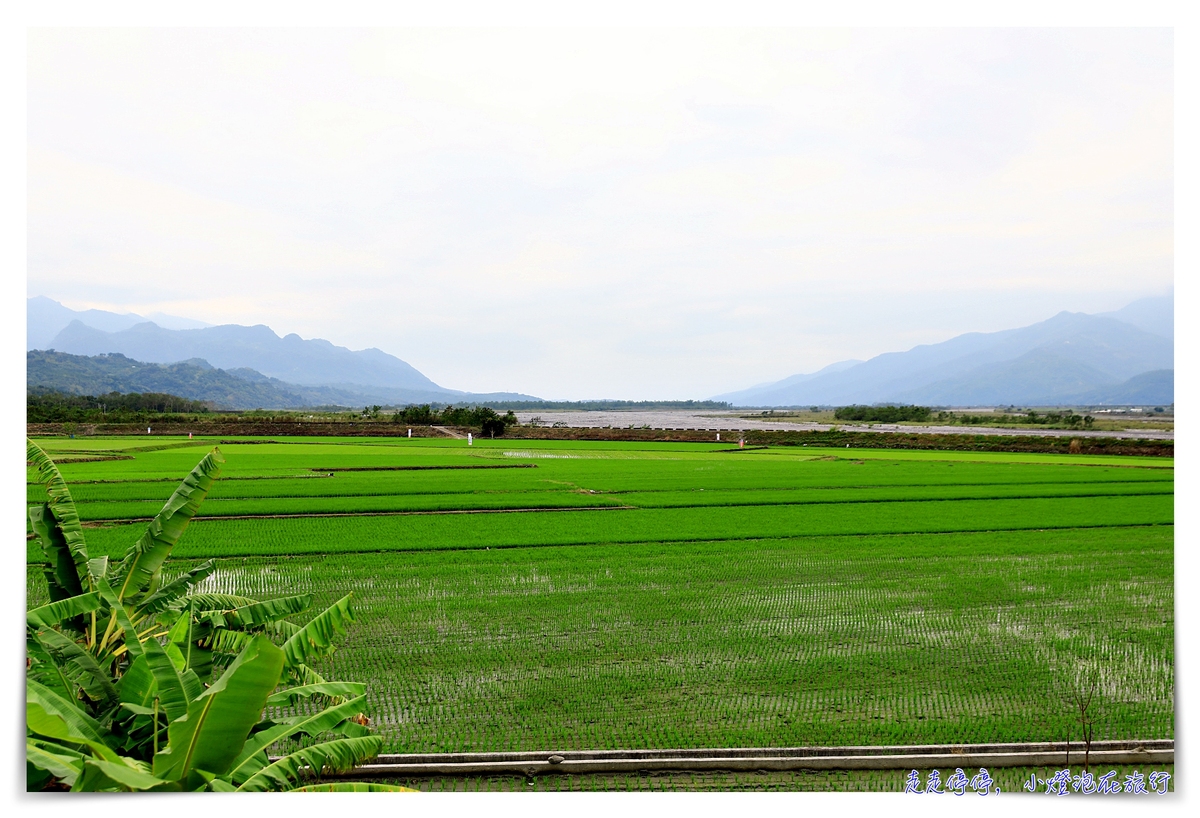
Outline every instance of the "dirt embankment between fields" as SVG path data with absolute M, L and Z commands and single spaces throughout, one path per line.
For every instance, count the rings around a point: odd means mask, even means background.
M 734 454 L 738 435 L 750 446 L 810 446 L 846 448 L 946 450 L 1174 457 L 1174 441 L 1091 437 L 1038 437 L 1014 435 L 934 434 L 837 431 L 791 431 L 749 430 L 724 434 Z M 164 424 L 147 434 L 145 426 L 129 424 L 76 425 L 72 430 L 78 436 L 94 435 L 178 435 L 190 433 L 205 437 L 277 436 L 406 437 L 411 428 L 413 437 L 442 438 L 479 430 L 409 426 L 387 422 L 353 422 L 263 421 L 259 422 L 201 422 Z M 504 439 L 675 442 L 716 442 L 713 431 L 610 428 L 565 428 L 520 426 L 507 429 Z M 27 424 L 28 435 L 66 435 L 62 424 Z

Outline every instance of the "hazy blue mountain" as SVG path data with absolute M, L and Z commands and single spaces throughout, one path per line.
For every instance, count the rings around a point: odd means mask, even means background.
M 117 353 L 92 356 L 83 356 L 57 351 L 27 351 L 27 388 L 41 387 L 81 395 L 98 395 L 110 392 L 161 392 L 195 400 L 209 401 L 221 409 L 289 409 L 334 405 L 356 408 L 366 405 L 400 405 L 410 403 L 434 403 L 533 400 L 530 396 L 508 393 L 471 394 L 368 387 L 342 388 L 291 384 L 247 368 L 227 370 L 216 368 L 201 358 L 166 364 L 141 362 Z
M 144 363 L 116 354 L 89 357 L 54 351 L 33 350 L 27 352 L 27 388 L 42 387 L 72 394 L 97 396 L 111 392 L 166 393 L 194 400 L 209 401 L 222 409 L 297 408 L 307 405 L 303 397 L 266 382 L 252 382 L 211 366 L 207 362 L 194 360 L 169 364 Z
M 75 319 L 91 327 L 108 332 L 117 332 L 152 319 L 161 327 L 172 329 L 186 329 L 210 326 L 202 322 L 156 312 L 147 318 L 133 313 L 123 314 L 93 309 L 82 311 L 73 310 L 52 299 L 42 296 L 27 298 L 27 350 L 49 348 L 54 338 Z
M 741 405 L 751 405 L 761 393 L 785 389 L 797 384 L 803 383 L 822 375 L 845 370 L 862 363 L 861 359 L 848 359 L 827 366 L 813 373 L 794 375 L 781 381 L 761 383 L 747 389 L 713 397 L 712 400 L 729 402 Z
M 1142 298 L 1117 311 L 1098 314 L 1104 317 L 1110 317 L 1133 325 L 1147 332 L 1173 339 L 1174 309 L 1173 295 Z
M 1089 406 L 1107 405 L 1166 406 L 1174 403 L 1174 370 L 1167 369 L 1142 373 L 1122 383 L 1107 387 L 1103 387 L 1078 394 L 1063 402 Z M 1050 405 L 1045 400 L 1036 405 Z
M 168 363 L 199 357 L 221 369 L 248 368 L 289 383 L 318 386 L 339 386 L 346 384 L 452 393 L 433 382 L 404 361 L 375 349 L 352 351 L 321 339 L 304 340 L 294 333 L 281 338 L 266 326 L 223 325 L 192 330 L 166 330 L 148 321 L 117 332 L 104 332 L 77 320 L 72 322 L 51 341 L 50 348 L 79 355 L 94 355 L 117 352 L 133 359 L 156 363 Z
M 146 319 L 165 329 L 179 330 L 180 329 L 199 329 L 214 326 L 209 323 L 192 319 L 174 316 L 159 312 L 155 312 L 147 314 Z
M 94 356 L 114 353 L 145 363 L 172 364 L 184 361 L 222 370 L 249 382 L 271 386 L 280 400 L 293 400 L 294 405 L 431 402 L 539 400 L 533 396 L 516 393 L 473 393 L 441 387 L 404 361 L 374 348 L 355 352 L 322 339 L 304 340 L 294 333 L 281 338 L 267 326 L 210 325 L 170 316 L 154 315 L 171 324 L 170 328 L 133 314 L 119 314 L 96 310 L 78 312 L 42 296 L 28 299 L 28 341 L 30 349 L 50 349 L 79 356 Z
M 1114 317 L 1063 312 L 1049 319 L 1027 327 L 990 333 L 967 333 L 938 344 L 919 346 L 905 352 L 886 353 L 859 364 L 836 371 L 789 378 L 774 384 L 722 395 L 718 398 L 742 406 L 793 406 L 867 404 L 889 402 L 955 406 L 1042 402 L 1060 397 L 1066 403 L 1083 394 L 1099 394 L 1140 374 L 1158 370 L 1174 370 L 1173 341 L 1164 335 L 1152 333 Z M 1162 306 L 1150 298 L 1126 307 L 1129 315 L 1154 316 L 1162 324 Z
M 1006 404 L 1021 404 L 1052 405 L 1069 400 L 1100 385 L 1116 385 L 1119 380 L 1085 363 L 1065 357 L 1046 347 L 1040 347 L 1010 361 L 982 366 L 956 378 L 949 379 L 895 395 L 898 402 L 926 405 L 967 405 L 984 406 Z
M 290 383 L 264 375 L 248 367 L 228 370 L 231 375 L 253 383 L 270 385 L 281 392 L 292 393 L 301 397 L 303 406 L 317 406 L 332 405 L 351 406 L 368 405 L 441 404 L 465 402 L 476 403 L 522 401 L 537 401 L 535 397 L 518 393 L 499 392 L 489 393 L 474 393 L 442 389 L 435 391 L 405 388 L 368 386 L 355 384 L 325 385 L 306 385 Z

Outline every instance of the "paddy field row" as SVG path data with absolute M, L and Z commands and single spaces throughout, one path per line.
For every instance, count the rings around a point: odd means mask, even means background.
M 201 510 L 219 518 L 193 521 L 176 550 L 173 571 L 210 556 L 219 566 L 204 588 L 256 596 L 313 593 L 319 606 L 352 591 L 358 620 L 322 673 L 368 684 L 369 715 L 390 752 L 765 746 L 1064 740 L 1073 729 L 1068 694 L 1083 673 L 1102 678 L 1096 739 L 1174 738 L 1173 469 L 1161 460 L 954 453 L 768 450 L 738 453 L 706 444 L 494 444 L 468 450 L 461 442 L 406 447 L 408 441 L 374 444 L 360 440 L 223 444 L 227 469 Z M 145 451 L 88 440 L 91 453 L 120 452 L 132 459 L 63 463 L 86 520 L 150 516 L 210 443 Z M 146 526 L 135 522 L 86 529 L 91 554 L 120 555 Z M 40 572 L 34 545 L 28 550 L 30 605 L 38 599 Z M 223 520 L 219 516 L 329 513 L 349 516 Z M 524 463 L 533 468 L 443 469 L 437 466 Z M 398 514 L 394 511 L 464 511 L 480 514 Z

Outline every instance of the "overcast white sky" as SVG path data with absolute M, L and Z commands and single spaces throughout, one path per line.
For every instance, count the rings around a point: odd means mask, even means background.
M 215 323 L 262 324 L 356 349 L 376 347 L 404 359 L 443 386 L 474 391 L 514 390 L 551 398 L 698 398 L 968 332 L 1005 329 L 1042 320 L 1062 310 L 1098 312 L 1171 291 L 1173 279 L 1173 44 L 1170 29 L 1015 29 L 269 30 L 187 29 L 47 29 L 32 31 L 28 43 L 28 295 L 47 295 L 72 307 L 180 315 Z

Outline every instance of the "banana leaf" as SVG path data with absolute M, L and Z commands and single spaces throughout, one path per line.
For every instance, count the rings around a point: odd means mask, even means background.
M 128 549 L 123 560 L 114 573 L 113 583 L 120 583 L 118 599 L 135 598 L 144 592 L 147 597 L 154 594 L 161 575 L 161 566 L 181 536 L 217 477 L 225 460 L 215 446 L 187 476 L 148 526 L 141 538 Z
M 70 701 L 34 680 L 26 678 L 26 707 L 27 729 L 52 738 L 86 741 L 104 744 L 108 738 L 108 734 L 101 724 Z
M 215 569 L 215 560 L 208 560 L 160 588 L 154 593 L 144 598 L 136 607 L 140 616 L 150 616 L 170 609 L 179 603 L 193 587 L 211 574 Z
M 88 559 L 88 574 L 90 583 L 90 587 L 94 588 L 97 580 L 106 576 L 109 562 L 109 557 L 107 555 L 96 558 Z
M 66 620 L 97 610 L 101 607 L 101 601 L 99 595 L 93 592 L 64 599 L 41 606 L 27 612 L 27 625 L 32 628 L 49 628 Z
M 213 651 L 193 642 L 181 647 L 186 664 L 186 668 L 197 676 L 198 680 L 204 680 L 211 679 L 214 666 Z
M 75 783 L 72 791 L 102 791 L 115 789 L 121 791 L 143 791 L 153 789 L 169 783 L 135 767 L 124 761 L 110 761 L 98 759 L 85 759 L 83 774 Z
M 189 668 L 200 679 L 211 679 L 213 667 L 213 652 L 207 644 L 211 639 L 213 627 L 205 622 L 198 622 L 195 617 L 191 601 L 180 613 L 176 621 L 168 633 L 168 642 L 165 649 L 181 672 Z
M 197 674 L 190 668 L 185 668 L 180 674 L 181 683 L 185 692 L 186 699 L 189 703 L 195 701 L 205 690 L 205 686 L 200 680 Z
M 116 704 L 119 697 L 108 673 L 100 668 L 93 655 L 85 650 L 76 642 L 58 631 L 51 629 L 32 633 L 30 637 L 39 643 L 47 656 L 60 670 L 64 678 L 70 681 L 72 695 L 81 687 L 89 700 L 99 703 L 102 709 Z
M 72 786 L 83 769 L 83 759 L 81 755 L 53 745 L 54 750 L 31 739 L 27 739 L 26 752 L 26 759 L 27 763 L 47 772 L 67 785 Z
M 128 667 L 117 685 L 119 697 L 122 702 L 147 707 L 151 705 L 157 693 L 157 684 L 144 655 L 135 659 Z
M 340 697 L 356 697 L 364 694 L 366 685 L 362 683 L 348 682 L 326 682 L 328 683 L 313 684 L 289 688 L 274 694 L 268 700 L 267 705 L 281 707 L 293 706 L 299 700 L 315 696 Z
M 145 657 L 147 667 L 156 681 L 160 703 L 170 719 L 175 719 L 187 713 L 189 699 L 185 692 L 182 679 L 169 658 L 156 639 L 150 638 L 142 643 L 130 622 L 125 609 L 106 580 L 100 579 L 97 585 L 98 592 L 109 605 L 119 627 L 124 633 L 124 644 L 135 661 L 139 657 Z
M 78 719 L 71 719 L 69 714 L 49 711 L 40 701 L 27 701 L 26 707 L 27 719 L 27 732 L 35 733 L 38 737 L 37 741 L 45 748 L 55 747 L 63 751 L 77 751 L 76 748 L 85 748 L 93 753 L 93 756 L 108 761 L 121 761 L 121 757 L 104 741 L 83 735 L 79 729 L 82 724 L 85 728 L 82 732 L 89 732 Z M 128 759 L 132 763 L 139 764 L 134 759 Z M 61 744 L 72 745 L 64 748 Z M 81 752 L 80 758 L 86 758 Z
M 232 594 L 210 593 L 197 593 L 189 596 L 188 601 L 193 602 L 196 611 L 231 610 L 241 606 L 252 604 L 258 601 L 252 598 Z
M 240 652 L 256 636 L 243 631 L 214 628 L 204 643 L 213 652 L 228 654 Z
M 328 681 L 306 664 L 301 664 L 293 668 L 288 668 L 288 672 L 298 683 L 302 685 L 324 684 Z
M 173 720 L 169 728 L 169 747 L 154 758 L 153 773 L 164 779 L 185 780 L 195 771 L 201 770 L 218 775 L 225 773 L 241 750 L 251 730 L 260 719 L 267 699 L 278 683 L 284 664 L 284 653 L 265 637 L 259 636 L 244 650 L 217 681 L 190 704 L 186 718 Z
M 306 778 L 318 777 L 325 771 L 344 772 L 359 764 L 376 756 L 382 746 L 382 739 L 377 736 L 338 739 L 298 750 L 273 762 L 248 779 L 238 787 L 238 791 L 262 791 L 291 788 L 298 785 Z
M 348 594 L 311 620 L 285 642 L 283 649 L 287 659 L 288 670 L 298 670 L 301 665 L 309 665 L 332 652 L 334 637 L 347 633 L 347 625 L 355 620 L 350 603 L 352 594 Z
M 315 714 L 298 716 L 253 734 L 247 741 L 241 752 L 231 766 L 229 776 L 234 783 L 240 784 L 270 764 L 265 751 L 269 747 L 279 741 L 299 733 L 314 736 L 334 730 L 360 712 L 365 702 L 365 695 L 323 710 Z
M 48 500 L 43 506 L 30 508 L 29 514 L 31 523 L 41 542 L 47 563 L 45 570 L 51 602 L 79 595 L 83 590 L 83 579 L 88 576 L 88 556 L 86 544 L 76 507 L 66 484 L 54 463 L 43 450 L 27 437 L 27 460 L 36 470 L 38 480 L 46 487 Z
M 329 782 L 303 786 L 294 788 L 289 792 L 419 792 L 419 790 L 393 785 L 382 784 L 371 782 Z
M 73 684 L 53 658 L 47 652 L 43 645 L 33 637 L 33 633 L 27 629 L 26 650 L 27 665 L 26 674 L 26 679 L 32 679 L 52 690 L 68 701 L 73 700 L 76 694 Z
M 260 601 L 220 612 L 223 621 L 215 623 L 231 629 L 245 629 L 274 623 L 284 618 L 307 610 L 312 605 L 312 596 L 306 594 Z

